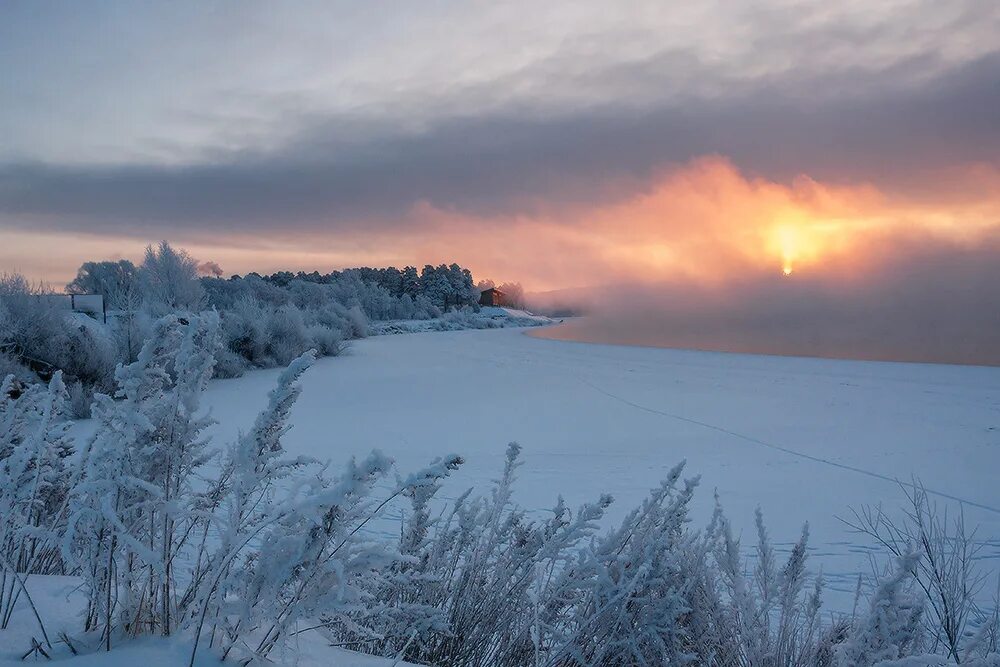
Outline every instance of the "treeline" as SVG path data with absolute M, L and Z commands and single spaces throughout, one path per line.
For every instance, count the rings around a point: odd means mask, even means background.
M 48 378 L 55 369 L 63 370 L 76 415 L 87 416 L 91 392 L 110 390 L 116 364 L 134 362 L 156 319 L 165 315 L 216 311 L 220 317 L 219 349 L 215 351 L 214 373 L 221 377 L 237 377 L 248 369 L 284 365 L 311 348 L 321 355 L 337 355 L 349 340 L 366 336 L 369 321 L 433 319 L 453 309 L 477 308 L 479 293 L 470 271 L 456 264 L 434 266 L 375 269 L 364 267 L 323 274 L 280 272 L 265 277 L 255 273 L 223 279 L 218 265 L 198 262 L 184 251 L 164 242 L 147 248 L 143 261 L 138 266 L 127 260 L 85 262 L 66 289 L 71 294 L 102 294 L 107 308 L 107 327 L 69 315 L 54 300 L 44 298 L 46 291 L 13 274 L 0 278 L 0 373 L 28 382 Z
M 283 287 L 297 281 L 319 284 L 337 284 L 346 281 L 355 281 L 380 287 L 391 297 L 398 299 L 409 297 L 414 302 L 421 297 L 443 312 L 453 307 L 460 307 L 477 304 L 480 290 L 474 283 L 471 271 L 453 263 L 449 265 L 425 265 L 419 274 L 415 266 L 406 266 L 402 270 L 392 266 L 385 268 L 358 267 L 322 274 L 316 271 L 310 273 L 281 271 L 262 278 L 267 281 Z
M 113 394 L 95 397 L 95 431 L 78 454 L 68 434 L 67 395 L 59 372 L 48 383 L 20 391 L 9 377 L 0 386 L 0 629 L 19 614 L 37 631 L 27 654 L 109 652 L 126 640 L 153 635 L 189 641 L 191 666 L 207 651 L 239 665 L 266 664 L 295 652 L 297 634 L 318 630 L 330 644 L 440 667 L 636 667 L 647 665 L 816 667 L 997 666 L 997 611 L 977 606 L 987 573 L 961 518 L 948 522 L 917 483 L 910 486 L 910 506 L 898 521 L 876 508 L 859 511 L 856 525 L 883 548 L 868 595 L 859 587 L 853 614 L 824 614 L 822 577 L 811 573 L 806 528 L 781 560 L 758 511 L 751 566 L 747 565 L 739 538 L 719 504 L 705 527 L 692 528 L 690 506 L 699 483 L 678 464 L 644 501 L 607 530 L 601 528 L 612 497 L 601 495 L 573 510 L 558 498 L 549 513 L 532 513 L 516 505 L 513 492 L 522 449 L 510 444 L 503 471 L 488 494 L 440 498 L 443 480 L 464 462 L 459 455 L 444 456 L 416 473 L 395 476 L 391 459 L 376 451 L 339 469 L 284 450 L 282 439 L 313 352 L 292 360 L 251 429 L 220 450 L 210 440 L 201 400 L 213 367 L 220 327 L 217 313 L 183 317 L 168 315 L 156 321 L 136 360 L 118 371 Z M 33 599 L 33 574 L 77 575 L 87 608 L 77 628 L 60 628 Z M 376 516 L 402 516 L 398 535 L 363 530 Z

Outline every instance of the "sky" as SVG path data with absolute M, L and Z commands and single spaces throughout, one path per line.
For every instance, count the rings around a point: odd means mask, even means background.
M 231 273 L 459 261 L 480 277 L 521 281 L 531 292 L 625 283 L 688 285 L 721 291 L 776 276 L 831 288 L 900 275 L 932 264 L 954 283 L 960 267 L 981 266 L 976 285 L 989 279 L 1000 228 L 1000 4 L 992 0 L 915 0 L 634 2 L 262 2 L 13 2 L 0 7 L 0 267 L 59 287 L 83 260 L 139 256 L 145 244 L 165 238 Z

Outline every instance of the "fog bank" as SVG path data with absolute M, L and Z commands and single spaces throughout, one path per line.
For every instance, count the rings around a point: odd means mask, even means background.
M 714 286 L 674 283 L 645 284 L 576 291 L 575 304 L 584 306 L 589 315 L 535 335 L 568 340 L 751 353 L 964 364 L 1000 365 L 1000 245 L 995 238 L 971 248 L 926 241 L 898 244 L 877 265 L 846 274 L 834 267 L 814 275 L 753 274 L 742 280 Z M 558 295 L 563 304 L 570 300 L 569 292 Z

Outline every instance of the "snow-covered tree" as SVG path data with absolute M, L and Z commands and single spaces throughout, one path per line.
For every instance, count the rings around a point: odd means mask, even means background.
M 88 261 L 81 265 L 74 280 L 67 284 L 66 289 L 68 293 L 83 294 L 101 294 L 108 302 L 115 295 L 138 288 L 138 270 L 131 261 L 123 259 L 116 261 Z
M 501 284 L 498 288 L 505 296 L 506 305 L 514 308 L 518 308 L 522 309 L 526 307 L 523 286 L 518 282 L 506 282 Z
M 158 314 L 173 312 L 196 312 L 201 309 L 204 293 L 199 280 L 198 262 L 184 251 L 175 249 L 167 241 L 162 241 L 156 246 L 147 246 L 144 259 L 138 271 L 139 280 L 144 297 L 150 308 Z
M 412 266 L 405 266 L 401 273 L 402 292 L 414 299 L 421 295 L 421 284 L 420 277 L 416 268 Z
M 454 303 L 455 306 L 459 306 L 472 305 L 478 302 L 479 293 L 474 284 L 472 274 L 468 269 L 464 269 L 457 264 L 453 263 L 448 268 L 448 278 L 451 286 Z

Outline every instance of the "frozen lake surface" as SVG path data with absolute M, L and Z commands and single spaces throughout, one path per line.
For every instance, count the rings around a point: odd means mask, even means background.
M 530 337 L 520 328 L 385 336 L 356 341 L 344 356 L 320 360 L 307 374 L 285 443 L 290 452 L 338 461 L 379 448 L 396 459 L 402 473 L 424 465 L 434 456 L 456 452 L 468 460 L 442 494 L 451 498 L 472 485 L 484 493 L 501 468 L 507 441 L 518 441 L 525 448 L 516 497 L 525 507 L 544 511 L 561 493 L 572 506 L 608 491 L 617 499 L 609 517 L 617 520 L 644 497 L 680 459 L 686 459 L 688 475 L 701 474 L 701 488 L 695 499 L 695 526 L 708 521 L 715 489 L 747 548 L 754 544 L 753 509 L 760 504 L 773 539 L 786 549 L 798 537 L 803 522 L 810 522 L 812 570 L 822 567 L 829 589 L 827 608 L 849 609 L 858 572 L 870 573 L 869 541 L 851 533 L 838 519 L 864 503 L 896 507 L 904 496 L 894 480 L 920 479 L 951 512 L 963 505 L 968 524 L 979 525 L 979 537 L 988 543 L 983 554 L 996 577 L 1000 546 L 1000 368 L 868 362 L 761 356 L 564 342 Z M 229 439 L 250 425 L 278 371 L 258 371 L 238 379 L 212 382 L 207 401 L 220 423 L 215 432 Z

